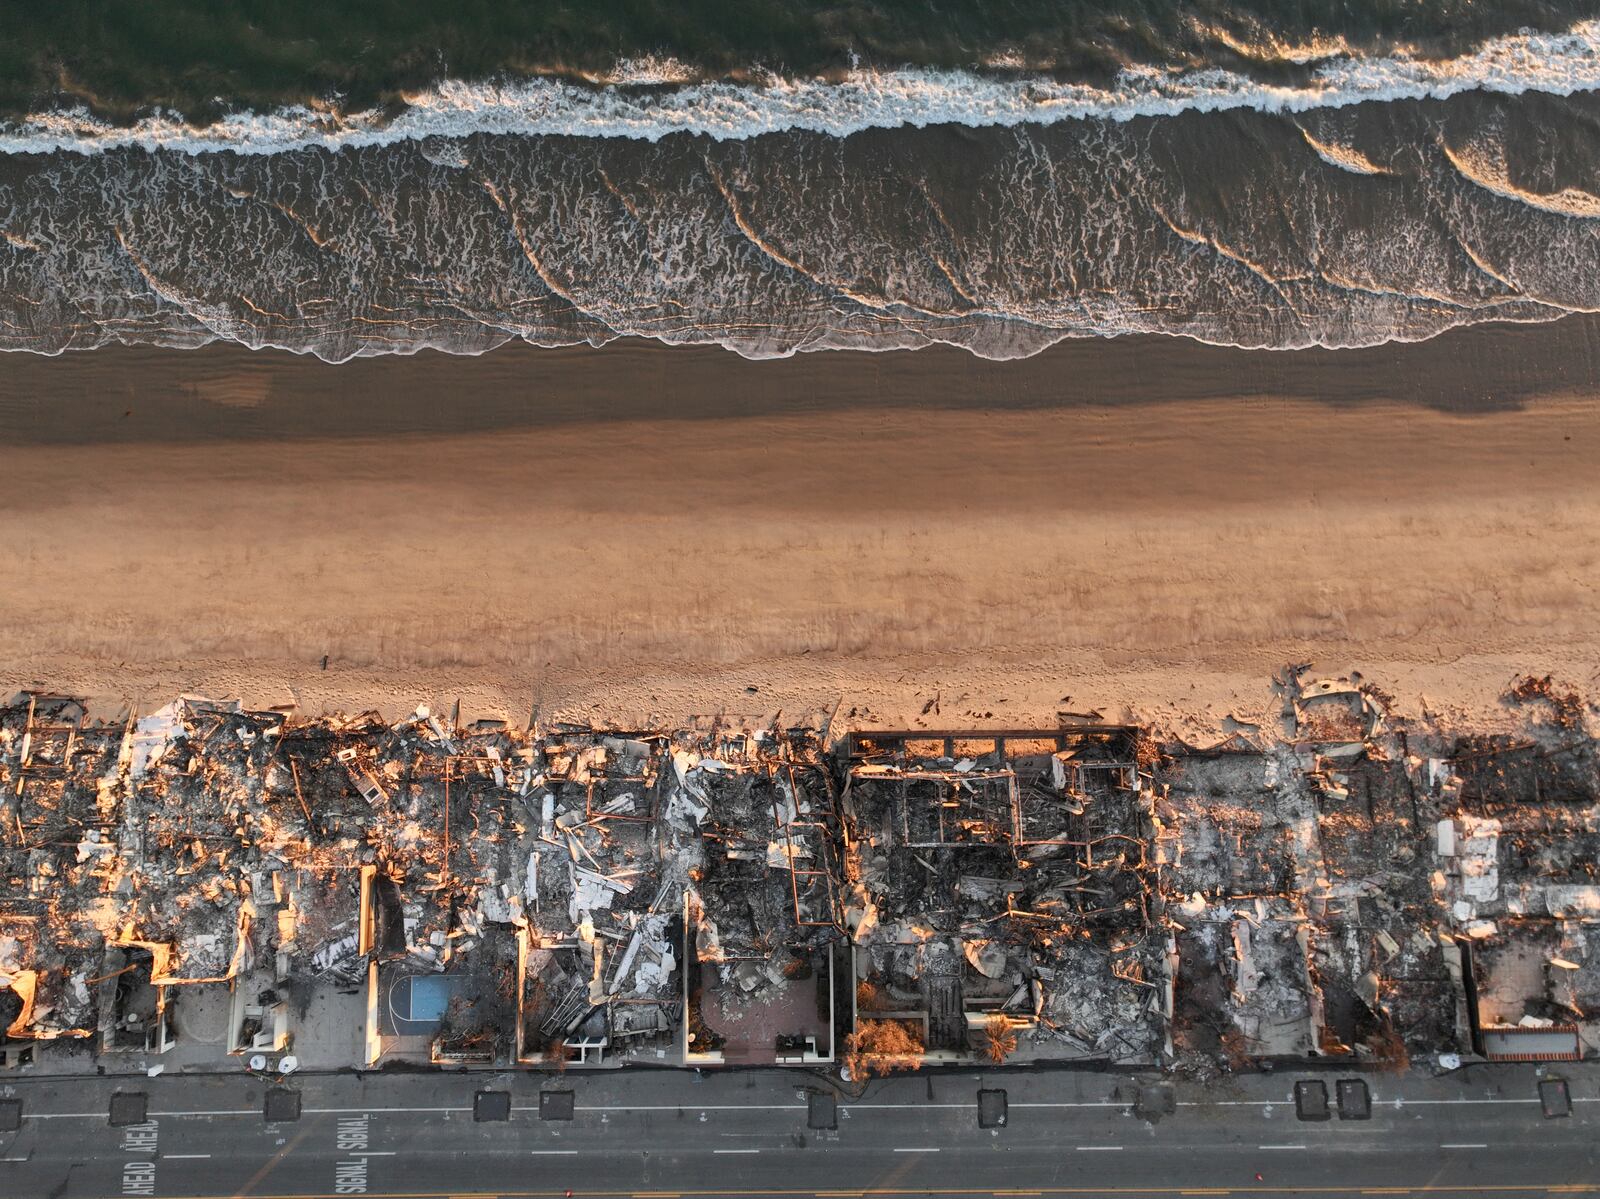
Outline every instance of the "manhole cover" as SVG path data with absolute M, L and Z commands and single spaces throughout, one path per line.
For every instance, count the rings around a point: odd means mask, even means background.
M 121 1127 L 146 1123 L 147 1118 L 148 1096 L 143 1093 L 122 1093 L 118 1092 L 111 1097 L 109 1107 L 109 1124 L 114 1127 Z
M 1002 1089 L 980 1089 L 978 1093 L 978 1119 L 980 1128 L 991 1129 L 1004 1127 L 1007 1122 L 1008 1111 L 1007 1092 Z
M 511 1112 L 511 1094 L 505 1091 L 481 1090 L 475 1093 L 473 1110 L 475 1122 L 504 1122 L 509 1120 Z
M 1325 1082 L 1319 1079 L 1314 1080 L 1300 1080 L 1295 1083 L 1294 1091 L 1297 1117 L 1303 1121 L 1327 1121 L 1330 1117 L 1329 1098 Z
M 275 1088 L 267 1091 L 264 1102 L 264 1117 L 268 1123 L 289 1122 L 299 1120 L 301 1113 L 301 1096 L 299 1092 L 283 1088 Z
M 1538 1086 L 1539 1097 L 1544 1116 L 1548 1118 L 1560 1118 L 1569 1116 L 1571 1111 L 1570 1094 L 1567 1081 L 1563 1079 L 1547 1079 L 1540 1082 Z
M 1371 1115 L 1371 1098 L 1368 1084 L 1363 1079 L 1340 1079 L 1336 1084 L 1336 1096 L 1339 1115 L 1341 1120 L 1362 1120 L 1369 1119 Z
M 808 1096 L 808 1106 L 807 1127 L 812 1130 L 835 1130 L 837 1126 L 837 1107 L 835 1097 L 831 1094 L 820 1092 L 811 1092 Z
M 540 1094 L 539 1114 L 541 1120 L 554 1121 L 571 1121 L 574 1117 L 574 1091 L 545 1091 Z
M 2 1098 L 0 1102 L 0 1132 L 15 1132 L 20 1130 L 22 1121 L 22 1100 L 18 1098 Z

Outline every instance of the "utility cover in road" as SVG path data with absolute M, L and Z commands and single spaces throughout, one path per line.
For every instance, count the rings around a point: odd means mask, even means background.
M 808 1108 L 807 1127 L 813 1130 L 837 1130 L 837 1110 L 835 1097 L 831 1094 L 814 1091 L 808 1095 Z
M 1295 1085 L 1295 1098 L 1297 1117 L 1304 1121 L 1325 1121 L 1330 1119 L 1330 1110 L 1326 1085 L 1323 1080 L 1298 1080 Z
M 111 1097 L 109 1108 L 109 1124 L 114 1127 L 122 1127 L 146 1123 L 149 1096 L 143 1093 L 131 1092 L 127 1093 L 119 1092 Z
M 266 1093 L 264 1104 L 264 1119 L 270 1123 L 291 1122 L 299 1120 L 301 1113 L 301 1096 L 299 1092 L 283 1088 L 273 1088 Z
M 563 1091 L 543 1091 L 540 1095 L 540 1119 L 548 1121 L 571 1121 L 574 1117 L 574 1092 L 567 1090 Z
M 981 1089 L 978 1093 L 978 1115 L 980 1128 L 989 1129 L 1004 1127 L 1007 1123 L 1008 1107 L 1007 1092 L 1001 1089 Z
M 1540 1082 L 1538 1087 L 1541 1104 L 1545 1118 L 1560 1118 L 1569 1116 L 1571 1112 L 1571 1102 L 1568 1084 L 1565 1079 L 1547 1079 Z
M 1371 1118 L 1371 1098 L 1368 1084 L 1363 1079 L 1340 1079 L 1335 1086 L 1340 1120 L 1364 1120 Z
M 505 1122 L 509 1120 L 511 1111 L 511 1095 L 508 1091 L 480 1090 L 474 1094 L 474 1121 L 479 1122 Z

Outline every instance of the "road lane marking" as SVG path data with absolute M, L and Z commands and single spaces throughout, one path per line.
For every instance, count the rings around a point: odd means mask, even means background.
M 941 1151 L 939 1147 L 897 1147 L 892 1150 L 896 1153 L 937 1153 Z
M 711 1105 L 685 1103 L 664 1105 L 576 1106 L 574 1110 L 582 1112 L 603 1112 L 607 1113 L 636 1111 L 651 1112 L 688 1110 L 701 1111 L 783 1111 L 808 1110 L 808 1104 L 745 1104 Z M 534 1106 L 514 1109 L 517 1110 L 535 1110 Z M 970 1104 L 949 1106 L 971 1107 Z M 435 1109 L 440 1110 L 469 1110 L 465 1109 Z
M 659 1105 L 630 1105 L 578 1106 L 577 1111 L 611 1113 L 676 1111 L 690 1106 L 697 1110 L 734 1111 L 806 1111 L 806 1104 L 735 1104 L 719 1105 L 663 1104 Z M 1373 1100 L 1373 1108 L 1395 1108 L 1431 1106 L 1527 1106 L 1539 1103 L 1539 1099 L 1502 1098 L 1402 1099 Z M 460 1113 L 473 1110 L 470 1106 L 402 1106 L 359 1108 L 304 1108 L 304 1114 L 354 1115 L 368 1113 L 401 1114 Z M 841 1103 L 841 1110 L 858 1111 L 883 1110 L 967 1110 L 971 1103 Z M 1126 1109 L 1130 1103 L 1115 1101 L 1036 1102 L 1014 1101 L 1010 1107 L 1040 1109 Z M 181 1111 L 157 1111 L 149 1113 L 150 1118 L 260 1117 L 260 1108 Z M 1178 1101 L 1178 1108 L 1265 1108 L 1285 1105 L 1289 1099 L 1253 1101 Z M 28 1118 L 41 1120 L 70 1119 L 106 1120 L 104 1110 L 91 1112 L 29 1113 Z M 1574 1096 L 1573 1103 L 1600 1103 L 1600 1097 Z M 513 1111 L 535 1111 L 531 1106 L 514 1106 Z
M 1441 1143 L 1439 1147 L 1442 1149 L 1488 1149 L 1487 1143 Z
M 1259 1150 L 1304 1150 L 1308 1147 L 1304 1144 L 1262 1144 L 1257 1146 Z
M 623 1113 L 675 1111 L 688 1106 L 700 1110 L 739 1111 L 783 1111 L 806 1110 L 804 1103 L 710 1105 L 684 1104 L 579 1106 L 578 1111 Z M 1433 1098 L 1373 1099 L 1373 1107 L 1396 1108 L 1423 1106 L 1528 1106 L 1541 1102 L 1536 1098 Z M 404 1106 L 352 1108 L 336 1107 L 304 1109 L 305 1114 L 332 1114 L 336 1115 L 372 1113 L 401 1114 L 450 1113 L 471 1111 L 470 1105 L 456 1106 Z M 1013 1108 L 1055 1109 L 1096 1108 L 1113 1109 L 1130 1107 L 1128 1102 L 1107 1100 L 1099 1101 L 1012 1101 Z M 851 1110 L 966 1110 L 971 1103 L 871 1103 L 840 1104 Z M 180 1111 L 155 1111 L 148 1114 L 153 1118 L 260 1117 L 260 1108 Z M 1178 1108 L 1262 1108 L 1280 1106 L 1293 1100 L 1288 1098 L 1266 1100 L 1178 1101 Z M 89 1112 L 29 1113 L 29 1119 L 105 1119 L 105 1110 Z M 1573 1103 L 1600 1103 L 1600 1097 L 1574 1096 Z M 534 1108 L 518 1106 L 512 1110 L 528 1111 Z
M 712 1153 L 722 1155 L 752 1155 L 757 1154 L 761 1151 L 755 1148 L 739 1149 L 714 1149 Z
M 156 1193 L 159 1128 L 158 1121 L 151 1119 L 143 1123 L 126 1127 L 121 1133 L 120 1148 L 129 1158 L 121 1167 L 121 1195 L 151 1198 Z
M 850 1191 L 823 1191 L 800 1189 L 715 1189 L 680 1192 L 625 1192 L 614 1190 L 573 1190 L 571 1199 L 614 1199 L 624 1193 L 639 1199 L 747 1199 L 754 1197 L 797 1199 L 825 1196 L 837 1199 L 864 1199 L 867 1195 L 907 1199 L 930 1196 L 970 1197 L 996 1194 L 992 1190 L 980 1188 L 883 1188 Z M 1450 1195 L 1541 1195 L 1551 1193 L 1592 1193 L 1600 1188 L 1593 1184 L 1506 1184 L 1464 1185 L 1426 1184 L 1411 1188 L 1409 1193 Z M 1088 1187 L 1053 1187 L 1042 1192 L 1046 1195 L 1084 1197 L 1111 1195 L 1142 1196 L 1181 1196 L 1186 1188 L 1164 1186 Z M 1366 1193 L 1367 1188 L 1296 1183 L 1282 1188 L 1266 1185 L 1238 1189 L 1229 1193 L 1269 1196 L 1356 1195 Z M 497 1199 L 567 1199 L 565 1190 L 499 1190 L 482 1194 Z M 457 1199 L 460 1191 L 408 1191 L 404 1192 L 374 1192 L 370 1199 Z M 271 1193 L 252 1195 L 251 1199 L 340 1199 L 332 1191 L 297 1194 Z M 239 1199 L 237 1191 L 226 1195 L 196 1196 L 190 1199 Z
M 1231 1194 L 1231 1191 L 1224 1189 L 1207 1189 L 1193 1188 L 1180 1191 L 1181 1195 L 1226 1195 Z
M 1079 1151 L 1120 1151 L 1124 1148 L 1119 1145 L 1081 1145 L 1075 1147 Z
M 163 1160 L 195 1160 L 210 1159 L 212 1154 L 161 1154 Z
M 576 1150 L 567 1150 L 546 1149 L 542 1150 L 533 1150 L 528 1152 L 534 1155 L 576 1155 L 580 1152 Z

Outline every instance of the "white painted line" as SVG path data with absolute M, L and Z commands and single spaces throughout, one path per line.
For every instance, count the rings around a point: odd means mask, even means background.
M 578 1155 L 579 1151 L 573 1150 L 534 1150 L 529 1152 L 534 1155 Z
M 1439 1147 L 1442 1149 L 1488 1149 L 1487 1143 L 1441 1143 Z
M 343 1114 L 388 1113 L 400 1114 L 413 1113 L 441 1113 L 465 1112 L 473 1110 L 470 1106 L 439 1106 L 435 1107 L 368 1107 L 346 1108 L 314 1108 L 304 1109 L 304 1114 Z M 260 1115 L 259 1109 L 253 1109 L 245 1114 Z M 170 1113 L 176 1115 L 195 1113 Z
M 897 1153 L 937 1153 L 941 1151 L 939 1147 L 910 1147 L 908 1148 L 895 1148 L 893 1151 Z
M 714 1149 L 712 1153 L 722 1155 L 752 1155 L 760 1153 L 760 1149 Z
M 1081 1145 L 1075 1147 L 1079 1151 L 1120 1151 L 1125 1147 L 1118 1145 Z
M 398 1151 L 353 1151 L 349 1156 L 356 1157 L 387 1156 L 396 1156 Z
M 1109 1101 L 1042 1102 L 1027 1102 L 1021 1101 L 1009 1103 L 1008 1107 L 1025 1108 L 1054 1109 L 1088 1108 L 1092 1109 L 1105 1108 L 1126 1108 L 1131 1106 L 1131 1102 Z M 941 1105 L 952 1107 L 971 1108 L 971 1103 L 955 1105 Z M 904 1106 L 927 1106 L 925 1105 L 900 1105 Z
M 687 1110 L 704 1111 L 808 1111 L 808 1104 L 747 1104 L 709 1105 L 686 1103 L 669 1105 L 575 1106 L 575 1111 L 590 1112 L 657 1112 Z M 513 1110 L 537 1110 L 533 1107 L 520 1107 Z M 948 1106 L 970 1107 L 970 1104 Z M 933 1105 L 904 1105 L 924 1107 Z M 466 1110 L 462 1109 L 438 1109 L 443 1110 Z
M 1540 1103 L 1538 1099 L 1503 1098 L 1461 1099 L 1415 1099 L 1411 1098 L 1379 1099 L 1374 1097 L 1371 1104 L 1375 1107 L 1447 1106 L 1472 1105 L 1528 1105 Z M 1257 1108 L 1284 1106 L 1293 1102 L 1292 1096 L 1281 1100 L 1247 1101 L 1178 1101 L 1177 1107 L 1202 1108 L 1214 1107 L 1221 1108 L 1234 1107 Z M 1600 1102 L 1600 1098 L 1588 1098 L 1574 1097 L 1573 1102 Z M 1088 1104 L 1083 1106 L 1130 1106 L 1127 1104 Z M 1037 1106 L 1066 1106 L 1045 1104 Z M 1014 1103 L 1010 1106 L 1028 1106 Z
M 162 1154 L 158 1160 L 195 1160 L 210 1159 L 212 1155 L 208 1154 Z
M 260 1108 L 206 1111 L 152 1111 L 147 1113 L 148 1118 L 187 1117 L 235 1116 L 258 1116 L 262 1113 Z
M 1304 1150 L 1308 1147 L 1304 1144 L 1264 1144 L 1257 1147 L 1261 1150 Z
M 0 1158 L 0 1162 L 13 1163 L 26 1163 L 29 1159 L 25 1157 L 6 1157 Z

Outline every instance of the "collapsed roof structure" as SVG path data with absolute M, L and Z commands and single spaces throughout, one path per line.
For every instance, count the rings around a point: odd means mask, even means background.
M 98 708 L 83 699 L 24 691 L 0 709 L 0 1056 L 10 1067 L 94 1053 L 108 1069 L 215 1064 L 219 1056 L 310 1065 L 848 1064 L 850 1068 L 982 1060 L 1160 1065 L 1206 1074 L 1264 1059 L 1332 1055 L 1398 1063 L 1417 1055 L 1574 1058 L 1600 1046 L 1600 774 L 1583 703 L 1540 680 L 1523 680 L 1508 697 L 1527 717 L 1523 735 L 1488 737 L 1413 732 L 1370 684 L 1281 677 L 1282 732 L 1243 726 L 1216 745 L 1194 746 L 1138 726 L 1076 720 L 1040 730 L 871 730 L 714 717 L 681 729 L 529 728 L 415 712 L 395 722 L 371 713 L 310 719 L 187 695 L 148 712 Z

